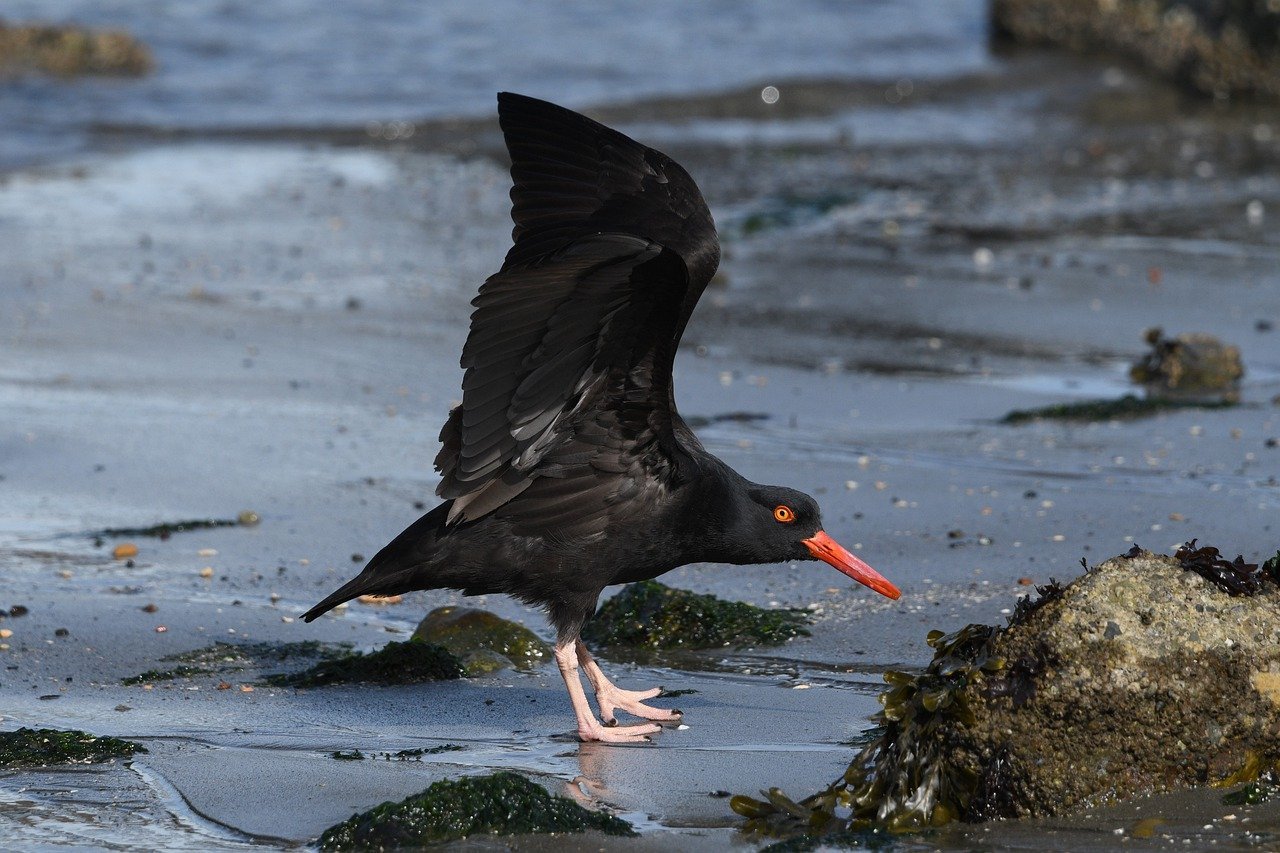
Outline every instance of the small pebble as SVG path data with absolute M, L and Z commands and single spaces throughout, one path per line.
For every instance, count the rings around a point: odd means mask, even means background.
M 212 567 L 208 567 L 206 566 L 200 570 L 199 575 L 203 578 L 209 578 L 214 574 Z
M 139 549 L 137 545 L 132 543 L 122 543 L 114 548 L 112 554 L 114 559 L 119 560 L 127 559 L 138 555 Z
M 288 616 L 282 616 L 281 619 L 282 622 L 288 624 L 294 622 L 294 617 Z
M 251 510 L 243 510 L 238 514 L 237 519 L 238 524 L 251 527 L 259 524 L 261 520 L 259 514 Z
M 240 686 L 240 692 L 245 693 L 249 693 L 254 692 L 254 686 L 246 684 Z
M 59 628 L 54 631 L 56 637 L 64 637 L 69 636 L 69 630 L 65 628 Z
M 1020 577 L 1017 581 L 1018 585 L 1024 586 L 1028 586 L 1034 583 L 1033 579 L 1029 577 Z
M 163 633 L 167 632 L 167 626 L 163 625 L 159 625 L 154 628 L 156 633 Z
M 361 603 L 371 605 L 392 605 L 401 603 L 403 600 L 403 595 L 360 595 L 357 600 Z
M 210 548 L 202 548 L 197 551 L 197 555 L 201 557 L 208 557 L 215 556 L 219 553 L 216 549 Z
M 7 639 L 13 636 L 14 632 L 10 629 L 4 628 L 0 630 L 0 639 Z
M 154 603 L 149 603 L 140 608 L 143 612 L 150 613 L 154 613 L 158 611 L 158 606 Z
M 229 683 L 224 681 L 220 681 L 217 686 L 216 689 L 220 691 L 225 690 L 229 690 L 233 686 Z

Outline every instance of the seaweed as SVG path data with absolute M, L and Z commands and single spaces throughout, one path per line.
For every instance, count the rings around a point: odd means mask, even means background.
M 407 684 L 460 678 L 466 674 L 462 662 L 447 649 L 419 640 L 412 639 L 404 642 L 391 642 L 371 654 L 353 653 L 342 657 L 325 660 L 301 672 L 268 676 L 266 682 L 278 686 L 312 687 L 343 683 Z
M 220 676 L 242 671 L 249 667 L 260 667 L 301 658 L 331 660 L 351 655 L 351 644 L 328 644 L 315 641 L 284 643 L 257 642 L 253 643 L 238 643 L 216 642 L 208 646 L 164 656 L 161 661 L 181 664 L 170 669 L 149 671 L 122 679 L 123 685 L 133 685 L 185 678 Z
M 615 836 L 636 836 L 635 830 L 627 822 L 606 813 L 589 811 L 567 798 L 550 795 L 544 788 L 517 774 L 504 771 L 485 776 L 435 782 L 425 790 L 396 803 L 387 802 L 326 830 L 317 841 L 321 850 L 330 851 L 397 849 L 458 840 L 475 835 L 509 835 L 533 833 L 580 833 L 591 829 Z
M 111 737 L 99 737 L 75 730 L 32 729 L 23 727 L 11 732 L 0 733 L 0 768 L 11 769 L 18 768 L 27 769 L 57 765 L 101 763 L 118 757 L 127 757 L 148 751 L 139 744 Z
M 366 756 L 358 749 L 354 749 L 349 751 L 335 751 L 330 754 L 330 757 L 336 760 L 349 761 L 354 761 L 365 760 Z
M 1236 401 L 1218 400 L 1202 401 L 1182 399 L 1152 398 L 1140 398 L 1135 395 L 1128 394 L 1116 399 L 1099 399 L 1053 405 L 1031 409 L 1010 411 L 999 422 L 1008 425 L 1016 425 L 1039 420 L 1055 420 L 1081 422 L 1093 422 L 1113 420 L 1129 420 L 1152 416 L 1164 411 L 1182 409 L 1214 409 L 1231 408 L 1239 405 Z
M 1245 562 L 1241 554 L 1233 561 L 1224 560 L 1217 548 L 1209 546 L 1196 548 L 1196 538 L 1186 543 L 1175 553 L 1174 558 L 1179 561 L 1184 569 L 1197 573 L 1228 594 L 1235 596 L 1249 596 L 1262 592 L 1265 581 L 1277 582 L 1272 570 L 1262 569 L 1256 564 Z
M 798 635 L 810 635 L 806 628 L 809 618 L 805 611 L 794 609 L 768 610 L 741 602 L 724 601 L 713 596 L 675 589 L 651 580 L 631 584 L 604 604 L 582 631 L 582 639 L 599 645 L 652 649 L 700 649 L 781 644 Z
M 1240 788 L 1222 796 L 1221 800 L 1224 805 L 1243 806 L 1258 805 L 1280 799 L 1280 763 L 1276 768 L 1262 773 L 1257 779 L 1244 785 Z
M 167 540 L 173 534 L 197 530 L 237 526 L 243 523 L 238 519 L 190 519 L 179 521 L 162 523 L 145 527 L 132 527 L 108 528 L 86 534 L 95 539 L 127 537 L 151 537 Z
M 731 798 L 730 808 L 747 819 L 744 828 L 748 833 L 770 835 L 802 833 L 813 836 L 865 831 L 879 826 L 895 832 L 942 825 L 966 813 L 981 779 L 946 759 L 944 741 L 938 731 L 948 724 L 972 725 L 974 717 L 965 688 L 1005 669 L 1005 660 L 989 655 L 990 640 L 1002 629 L 974 624 L 951 634 L 931 630 L 926 639 L 936 655 L 922 674 L 888 671 L 883 676 L 891 688 L 877 697 L 884 709 L 872 719 L 884 731 L 853 760 L 843 776 L 823 790 L 796 803 L 776 788 L 762 792 L 763 801 L 741 795 Z

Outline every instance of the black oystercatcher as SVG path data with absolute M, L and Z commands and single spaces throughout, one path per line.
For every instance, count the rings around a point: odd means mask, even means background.
M 660 690 L 623 691 L 608 680 L 578 636 L 606 586 L 649 579 L 692 562 L 751 564 L 818 559 L 891 599 L 900 590 L 822 531 L 819 507 L 811 497 L 791 488 L 753 484 L 706 451 L 675 409 L 671 365 L 689 316 L 718 265 L 720 250 L 711 214 L 690 175 L 670 158 L 575 112 L 527 96 L 499 94 L 499 119 L 512 160 L 514 241 L 500 270 L 480 287 L 463 355 L 463 398 L 441 430 L 439 504 L 383 548 L 357 576 L 304 615 L 307 621 L 356 596 L 449 587 L 473 594 L 505 593 L 545 608 L 558 635 L 554 655 L 570 695 L 581 740 L 617 742 L 639 740 L 661 729 L 655 722 L 617 727 L 616 709 L 650 721 L 678 721 L 681 712 L 646 705 Z M 594 717 L 579 679 L 584 669 L 601 711 Z

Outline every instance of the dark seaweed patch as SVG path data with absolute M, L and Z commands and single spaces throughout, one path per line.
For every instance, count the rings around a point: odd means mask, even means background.
M 586 810 L 568 798 L 553 796 L 538 785 L 512 772 L 500 772 L 481 777 L 438 781 L 424 791 L 396 803 L 386 802 L 325 831 L 318 841 L 320 849 L 329 851 L 401 849 L 451 841 L 475 835 L 509 835 L 533 833 L 581 833 L 590 829 L 617 836 L 636 836 L 630 824 L 616 817 Z
M 1230 595 L 1241 596 L 1254 595 L 1262 591 L 1265 580 L 1274 580 L 1274 576 L 1267 570 L 1260 570 L 1259 565 L 1245 562 L 1241 554 L 1233 561 L 1224 560 L 1217 548 L 1209 546 L 1197 547 L 1195 538 L 1181 547 L 1174 555 L 1184 569 L 1197 573 Z
M 1040 420 L 1057 420 L 1079 422 L 1092 422 L 1114 420 L 1126 420 L 1152 416 L 1163 411 L 1181 409 L 1217 409 L 1234 407 L 1239 404 L 1233 401 L 1217 400 L 1204 401 L 1160 398 L 1141 398 L 1130 394 L 1117 399 L 1101 399 L 1054 405 L 1032 409 L 1011 411 L 1000 420 L 1002 424 L 1014 425 Z
M 804 611 L 793 609 L 768 610 L 741 602 L 724 601 L 715 597 L 672 588 L 654 581 L 644 581 L 630 585 L 606 603 L 584 629 L 582 635 L 585 640 L 599 645 L 654 649 L 699 649 L 761 645 L 778 645 L 798 635 L 808 635 L 809 618 Z
M 328 644 L 314 641 L 271 643 L 267 642 L 241 643 L 216 642 L 208 646 L 163 657 L 161 661 L 179 663 L 176 667 L 160 670 L 150 670 L 121 680 L 123 685 L 132 685 L 185 678 L 223 676 L 242 671 L 251 667 L 256 668 L 299 660 L 323 659 L 328 660 L 346 657 L 352 654 L 350 644 Z
M 444 648 L 418 640 L 410 640 L 403 642 L 391 642 L 377 651 L 367 654 L 357 653 L 323 661 L 301 672 L 268 676 L 266 682 L 279 686 L 312 687 L 343 683 L 407 684 L 461 678 L 466 672 L 457 657 Z
M 98 538 L 141 537 L 151 537 L 167 540 L 172 534 L 204 529 L 239 526 L 240 522 L 235 519 L 193 519 L 158 524 L 146 527 L 109 528 L 87 534 L 91 537 Z
M 1033 599 L 1030 595 L 1019 597 L 1013 612 L 1008 618 L 1007 622 L 1010 627 L 1023 624 L 1039 609 L 1049 603 L 1062 597 L 1066 588 L 1052 577 L 1047 585 L 1038 585 L 1036 589 L 1037 597 Z
M 55 765 L 101 763 L 117 757 L 128 757 L 134 754 L 148 752 L 142 745 L 111 737 L 98 737 L 76 730 L 29 729 L 24 727 L 11 732 L 0 733 L 0 768 L 35 768 Z
M 365 760 L 366 756 L 358 749 L 347 751 L 335 751 L 330 754 L 330 757 L 336 760 L 349 761 L 354 761 Z

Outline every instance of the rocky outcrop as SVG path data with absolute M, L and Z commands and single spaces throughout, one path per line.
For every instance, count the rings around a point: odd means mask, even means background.
M 1006 628 L 972 625 L 948 636 L 936 631 L 928 637 L 936 656 L 922 674 L 886 673 L 891 689 L 881 696 L 883 734 L 856 757 L 841 781 L 797 803 L 775 789 L 760 800 L 737 796 L 732 805 L 758 831 L 821 835 L 875 825 L 903 829 L 966 820 L 1060 814 L 1098 803 L 1193 786 L 1241 784 L 1280 764 L 1280 559 L 1260 566 L 1222 559 L 1216 550 L 1189 544 L 1171 558 L 1136 549 L 1093 568 L 1067 586 L 1042 586 L 1038 601 L 1023 600 Z

